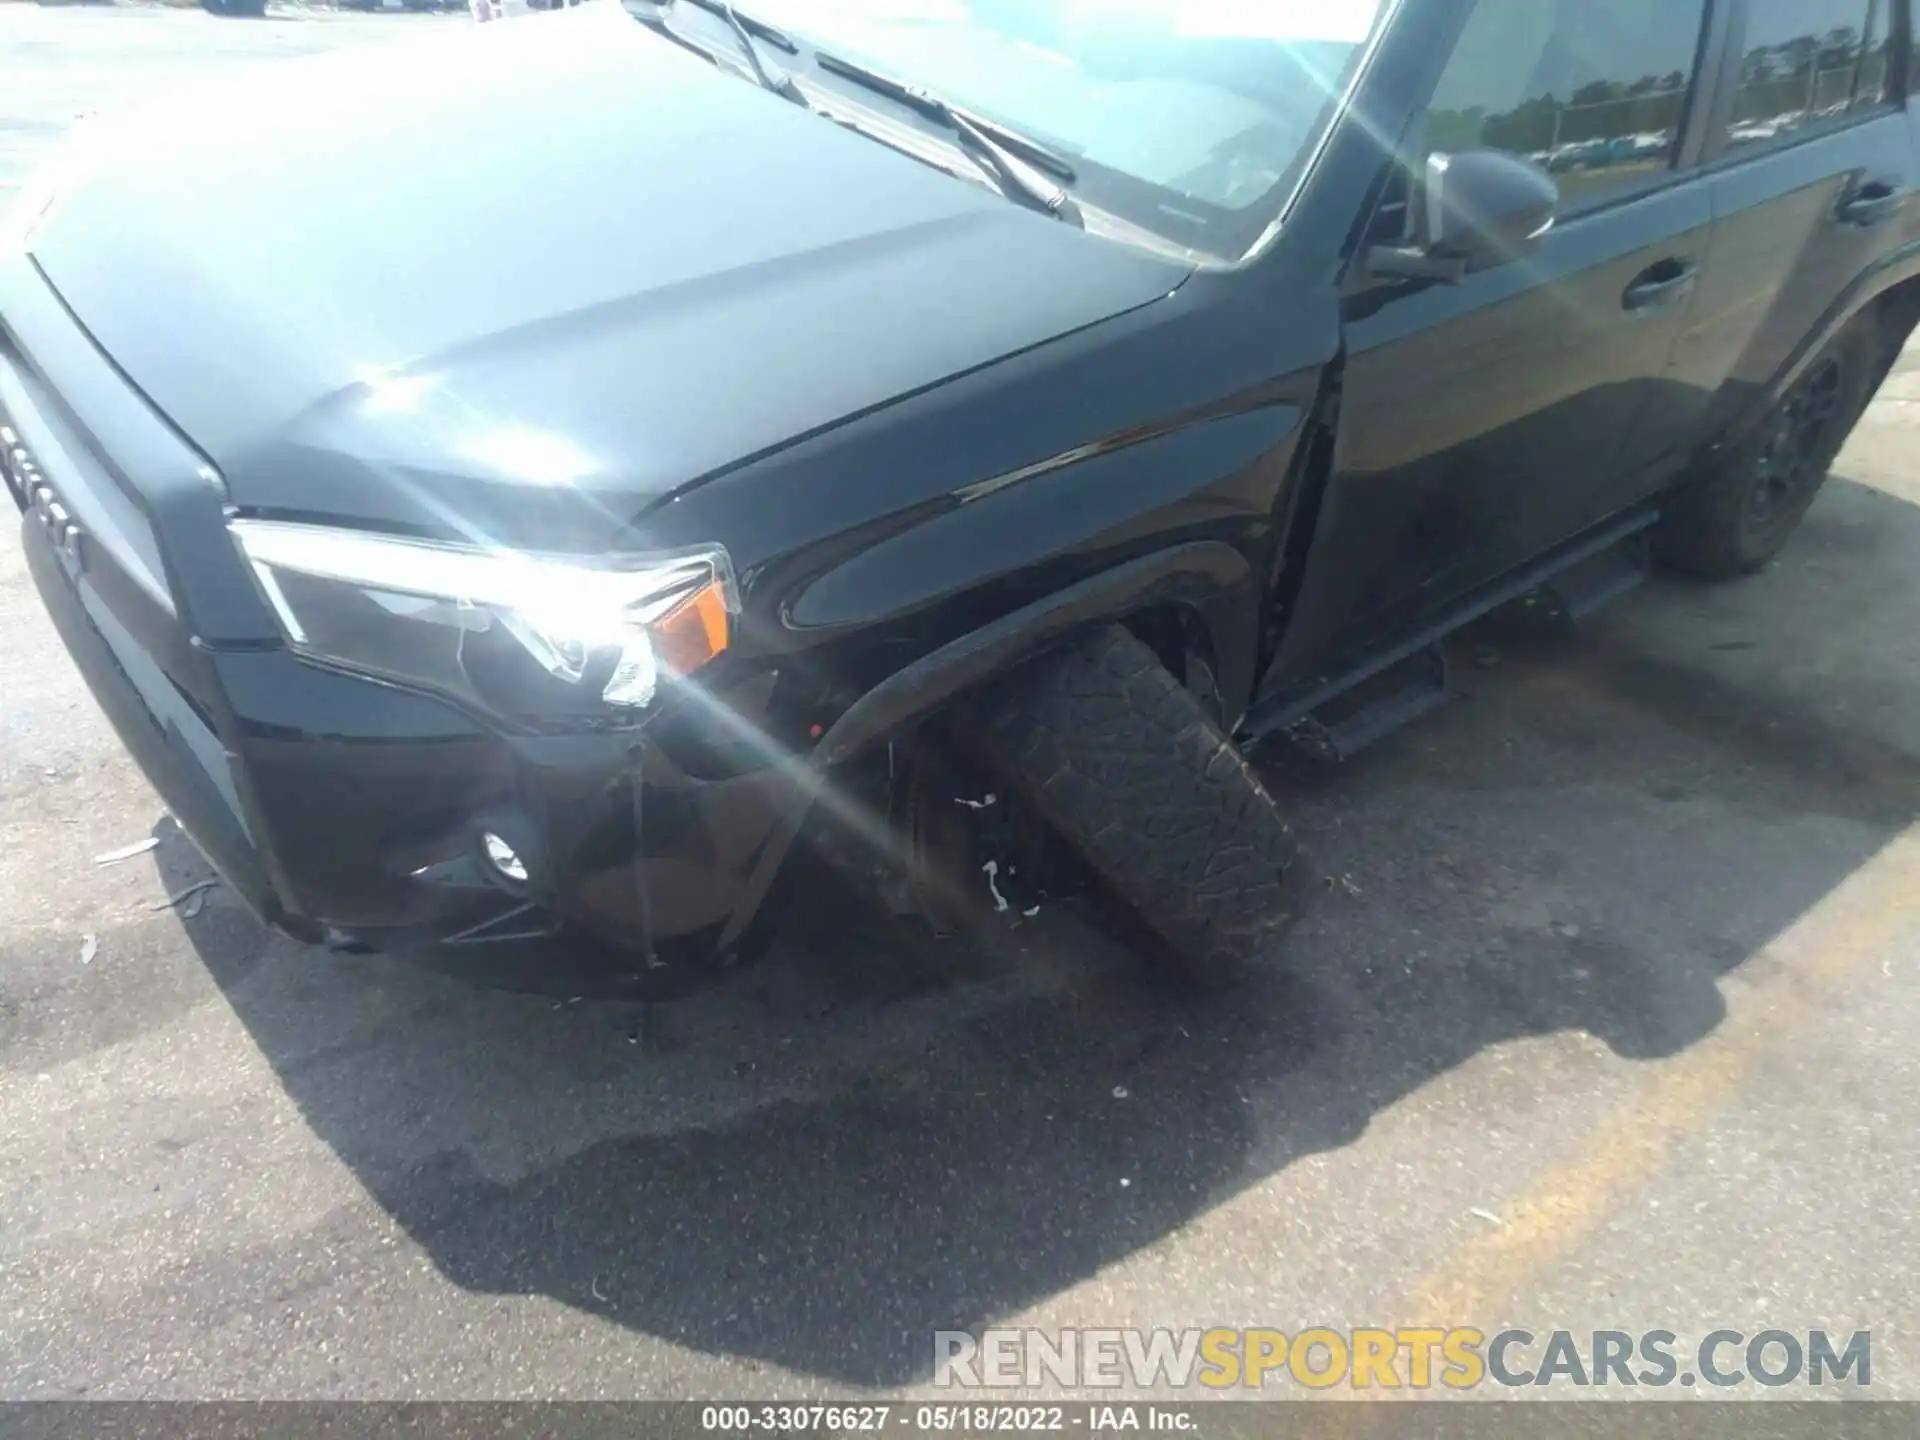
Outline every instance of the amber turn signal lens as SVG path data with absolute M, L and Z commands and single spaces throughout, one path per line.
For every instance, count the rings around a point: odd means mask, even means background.
M 718 656 L 728 648 L 730 637 L 730 619 L 724 596 L 718 585 L 709 583 L 689 597 L 666 616 L 652 623 L 649 632 L 658 661 L 662 668 L 680 675 L 688 674 Z

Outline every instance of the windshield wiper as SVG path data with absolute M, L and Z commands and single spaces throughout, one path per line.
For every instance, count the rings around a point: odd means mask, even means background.
M 735 21 L 752 35 L 766 41 L 790 56 L 797 54 L 799 47 L 793 38 L 781 29 L 748 12 L 743 12 L 729 0 L 689 0 L 690 3 L 713 14 Z M 674 0 L 666 0 L 670 5 Z
M 763 88 L 810 109 L 812 104 L 785 68 L 764 61 L 755 38 L 755 33 L 790 54 L 797 53 L 797 46 L 785 33 L 758 20 L 750 20 L 739 14 L 731 0 L 689 0 L 694 4 L 724 19 L 735 34 L 756 80 Z M 666 0 L 669 7 L 676 0 Z
M 899 102 L 949 129 L 961 141 L 961 148 L 992 171 L 1004 194 L 1073 224 L 1085 225 L 1079 209 L 1061 182 L 1072 182 L 1077 174 L 1068 160 L 1037 142 L 958 107 L 919 86 L 904 82 L 862 65 L 825 52 L 816 52 L 815 61 L 820 69 L 841 76 Z

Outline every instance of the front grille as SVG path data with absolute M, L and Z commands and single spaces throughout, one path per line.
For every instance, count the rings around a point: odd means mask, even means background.
M 0 334 L 0 473 L 20 510 L 37 512 L 58 543 L 77 540 L 82 535 L 169 614 L 173 608 L 154 528 L 75 425 L 8 341 Z
M 8 423 L 9 417 L 4 408 L 0 406 L 0 479 L 22 513 L 28 508 L 30 476 L 34 472 L 32 458 L 17 434 Z

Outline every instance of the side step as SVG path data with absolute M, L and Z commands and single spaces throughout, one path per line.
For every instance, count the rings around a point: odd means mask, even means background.
M 1560 610 L 1569 621 L 1579 622 L 1644 583 L 1651 570 L 1651 553 L 1647 535 L 1643 532 L 1561 571 L 1541 587 L 1556 601 Z
M 1372 744 L 1439 707 L 1448 696 L 1447 660 L 1443 647 L 1436 642 L 1287 725 L 1283 732 L 1289 741 L 1316 759 L 1335 763 L 1347 761 Z
M 1291 686 L 1272 674 L 1238 728 L 1238 739 L 1247 746 L 1280 733 L 1313 755 L 1330 760 L 1344 760 L 1436 707 L 1448 696 L 1444 641 L 1457 630 L 1509 603 L 1534 594 L 1547 597 L 1567 620 L 1578 621 L 1640 585 L 1651 571 L 1651 550 L 1647 532 L 1658 516 L 1650 510 L 1634 513 L 1572 543 L 1522 571 L 1477 592 L 1427 628 L 1340 675 Z

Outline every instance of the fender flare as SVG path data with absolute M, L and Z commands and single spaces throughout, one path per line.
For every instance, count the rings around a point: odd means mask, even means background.
M 733 948 L 757 913 L 831 770 L 881 740 L 941 709 L 958 695 L 1096 625 L 1124 620 L 1128 615 L 1167 603 L 1191 605 L 1202 613 L 1212 633 L 1222 692 L 1243 705 L 1251 689 L 1260 619 L 1257 579 L 1242 552 L 1221 541 L 1198 541 L 1171 547 L 1121 564 L 1061 590 L 937 648 L 880 683 L 849 707 L 817 743 L 798 775 L 784 815 L 766 841 L 717 944 L 722 951 Z
M 1243 700 L 1250 687 L 1258 609 L 1251 567 L 1241 552 L 1221 542 L 1192 542 L 1154 553 L 1092 576 L 942 646 L 882 682 L 847 709 L 814 749 L 812 763 L 821 770 L 841 764 L 874 742 L 941 708 L 958 694 L 1034 656 L 1093 624 L 1123 620 L 1130 614 L 1167 603 L 1190 604 L 1204 615 L 1215 647 L 1222 692 Z
M 1904 245 L 1879 260 L 1854 280 L 1815 325 L 1731 433 L 1741 436 L 1776 404 L 1806 372 L 1812 362 L 1849 323 L 1899 285 L 1920 278 L 1920 240 Z

